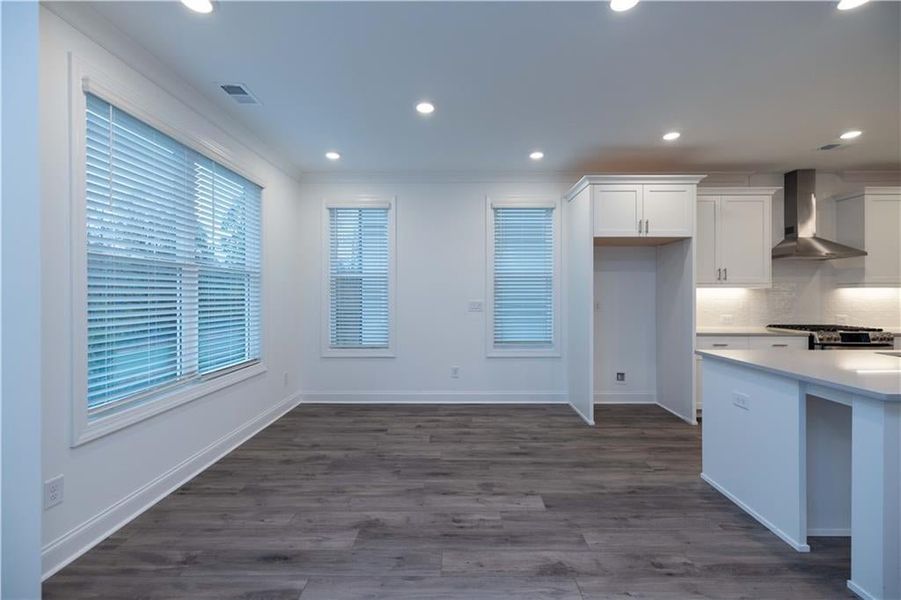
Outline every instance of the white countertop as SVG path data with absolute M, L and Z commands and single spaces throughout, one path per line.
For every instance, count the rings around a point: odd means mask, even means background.
M 833 350 L 827 351 L 758 349 L 760 350 L 696 350 L 697 354 L 709 358 L 721 360 L 794 378 L 804 381 L 843 390 L 853 394 L 860 394 L 888 401 L 901 401 L 901 356 L 888 356 L 879 352 L 866 350 Z
M 772 331 L 763 326 L 706 326 L 696 328 L 696 335 L 713 336 L 794 336 L 807 337 L 809 332 L 797 331 L 793 332 L 785 331 Z

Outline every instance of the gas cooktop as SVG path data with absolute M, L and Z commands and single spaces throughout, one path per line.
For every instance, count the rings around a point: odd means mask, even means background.
M 882 329 L 838 324 L 770 324 L 766 328 L 777 331 L 802 331 L 809 332 L 809 349 L 874 348 L 891 348 L 894 342 L 894 337 L 892 333 L 883 331 Z
M 856 331 L 879 332 L 883 329 L 856 326 L 832 324 L 769 324 L 766 328 L 777 329 L 785 329 L 795 331 L 808 331 L 812 332 L 821 331 Z

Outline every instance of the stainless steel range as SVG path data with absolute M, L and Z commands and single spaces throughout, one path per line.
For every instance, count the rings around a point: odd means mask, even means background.
M 893 348 L 894 335 L 881 329 L 845 325 L 823 324 L 771 324 L 766 327 L 774 331 L 786 331 L 795 332 L 802 331 L 809 332 L 808 341 L 808 348 L 814 350 L 841 349 L 862 349 Z

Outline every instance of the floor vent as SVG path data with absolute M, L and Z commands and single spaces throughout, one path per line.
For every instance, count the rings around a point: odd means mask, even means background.
M 226 83 L 218 85 L 222 90 L 239 104 L 260 104 L 259 100 L 250 92 L 244 84 L 236 83 Z

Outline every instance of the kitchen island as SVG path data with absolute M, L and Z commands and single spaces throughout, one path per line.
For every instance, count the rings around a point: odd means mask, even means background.
M 810 551 L 806 537 L 820 535 L 851 535 L 851 576 L 847 586 L 864 599 L 897 600 L 901 597 L 901 352 L 854 350 L 821 351 L 765 350 L 701 350 L 703 374 L 703 463 L 701 477 L 798 551 Z

